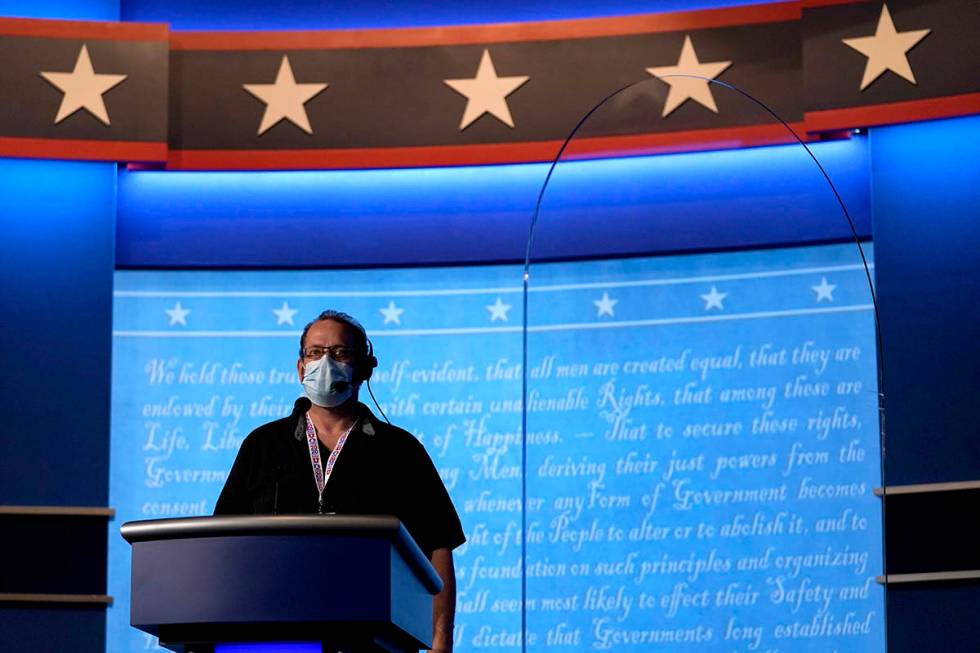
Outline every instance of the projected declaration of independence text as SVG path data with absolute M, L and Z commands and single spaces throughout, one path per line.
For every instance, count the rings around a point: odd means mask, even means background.
M 299 329 L 323 307 L 340 308 L 364 320 L 381 361 L 371 384 L 388 418 L 423 441 L 454 500 L 469 541 L 457 551 L 457 650 L 517 650 L 521 645 L 521 575 L 526 574 L 527 647 L 576 651 L 870 651 L 882 648 L 882 592 L 873 579 L 880 571 L 880 507 L 871 490 L 880 482 L 874 338 L 867 283 L 849 247 L 819 248 L 544 266 L 528 299 L 527 395 L 522 403 L 521 297 L 516 267 L 470 268 L 454 272 L 455 286 L 438 270 L 357 272 L 352 281 L 365 295 L 291 298 L 274 293 L 336 287 L 340 272 L 208 274 L 120 273 L 116 315 L 112 495 L 122 520 L 209 514 L 241 441 L 254 426 L 289 414 L 301 390 L 294 369 Z M 112 558 L 111 591 L 122 598 L 110 615 L 110 636 L 139 651 L 155 644 L 125 627 L 126 572 L 122 553 Z M 169 312 L 179 300 L 185 324 L 169 325 Z M 522 444 L 526 453 L 526 502 L 521 499 Z M 180 294 L 203 283 L 214 292 L 200 296 Z M 595 282 L 598 266 L 615 281 L 606 286 Z M 276 324 L 285 309 L 296 311 L 293 324 Z

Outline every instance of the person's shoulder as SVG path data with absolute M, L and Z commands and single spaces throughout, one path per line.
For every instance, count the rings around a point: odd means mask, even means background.
M 421 446 L 421 444 L 415 435 L 402 428 L 384 421 L 375 419 L 365 425 L 362 429 L 366 432 L 373 429 L 374 433 L 372 434 L 390 443 L 408 447 Z
M 363 411 L 361 430 L 368 436 L 377 437 L 385 446 L 400 451 L 415 453 L 424 452 L 424 447 L 415 435 L 404 429 L 378 418 L 368 409 L 364 406 Z
M 294 414 L 257 426 L 245 437 L 242 446 L 247 446 L 260 448 L 264 448 L 279 442 L 292 435 L 296 428 L 297 420 L 296 415 Z
M 254 436 L 257 438 L 274 437 L 288 431 L 292 430 L 296 420 L 295 416 L 289 415 L 279 419 L 265 423 L 256 427 L 250 432 L 249 437 Z

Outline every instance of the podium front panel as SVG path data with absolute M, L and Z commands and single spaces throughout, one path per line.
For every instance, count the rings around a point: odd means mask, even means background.
M 327 536 L 255 536 L 208 537 L 177 540 L 138 542 L 133 545 L 133 598 L 131 620 L 135 628 L 148 629 L 159 624 L 288 622 L 386 621 L 390 619 L 389 588 L 391 565 L 360 565 L 344 557 L 343 553 L 355 550 L 374 562 L 390 558 L 390 544 L 377 538 L 359 537 L 338 538 Z M 197 587 L 187 584 L 190 577 Z

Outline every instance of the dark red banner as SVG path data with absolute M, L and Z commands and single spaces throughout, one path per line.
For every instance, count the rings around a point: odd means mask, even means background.
M 438 166 L 551 160 L 585 114 L 617 90 L 642 81 L 642 86 L 617 97 L 618 111 L 595 115 L 570 146 L 569 156 L 594 157 L 740 147 L 785 142 L 794 138 L 778 121 L 786 121 L 804 140 L 833 136 L 854 128 L 980 112 L 977 38 L 980 17 L 968 0 L 915 0 L 889 4 L 843 0 L 808 0 L 731 8 L 598 19 L 439 28 L 297 32 L 169 32 L 163 25 L 0 19 L 0 58 L 13 63 L 0 70 L 0 155 L 161 162 L 174 169 L 285 169 Z

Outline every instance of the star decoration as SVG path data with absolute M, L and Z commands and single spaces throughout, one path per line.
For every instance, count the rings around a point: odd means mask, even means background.
M 677 64 L 673 66 L 668 66 L 645 68 L 649 74 L 659 78 L 670 86 L 661 117 L 665 118 L 672 112 L 689 99 L 694 100 L 713 112 L 719 113 L 709 86 L 709 80 L 714 79 L 731 65 L 732 61 L 706 62 L 702 63 L 698 59 L 690 36 L 686 35 Z
M 597 317 L 600 317 L 604 315 L 614 316 L 614 306 L 618 303 L 619 299 L 611 299 L 606 292 L 604 292 L 602 298 L 598 300 L 594 300 L 593 303 L 597 308 Z
M 811 288 L 816 294 L 816 301 L 819 302 L 825 299 L 831 302 L 834 302 L 833 292 L 837 285 L 828 284 L 826 277 L 822 277 L 820 284 L 815 286 L 811 286 Z
M 277 319 L 277 325 L 282 325 L 286 324 L 290 325 L 294 324 L 293 320 L 298 310 L 289 307 L 287 302 L 284 301 L 281 308 L 272 310 Z
M 384 324 L 388 324 L 392 322 L 400 325 L 400 317 L 405 311 L 405 309 L 396 307 L 394 302 L 390 301 L 387 307 L 379 310 L 384 318 Z
M 460 132 L 484 114 L 489 113 L 511 128 L 515 126 L 505 98 L 529 80 L 529 76 L 520 76 L 498 77 L 488 49 L 484 49 L 475 78 L 455 79 L 447 79 L 443 82 L 468 100 L 459 126 Z
M 244 84 L 243 88 L 257 98 L 267 104 L 257 134 L 261 135 L 282 120 L 287 119 L 308 134 L 313 134 L 304 104 L 328 87 L 328 83 L 296 83 L 288 58 L 284 54 L 274 84 Z
M 94 72 L 87 46 L 83 44 L 77 58 L 72 73 L 43 71 L 39 74 L 47 81 L 64 93 L 54 123 L 57 124 L 80 109 L 86 110 L 105 125 L 110 125 L 110 119 L 103 100 L 102 95 L 126 79 L 127 75 L 113 74 L 98 74 Z
M 485 307 L 490 313 L 490 320 L 495 321 L 499 320 L 508 321 L 508 312 L 512 307 L 512 305 L 504 304 L 499 296 L 496 300 L 495 304 L 488 305 Z
M 719 293 L 715 286 L 713 285 L 709 293 L 700 295 L 700 298 L 705 301 L 705 310 L 709 310 L 712 308 L 716 308 L 723 311 L 722 301 L 727 297 L 728 293 Z
M 867 57 L 866 65 L 860 87 L 860 91 L 864 90 L 888 69 L 911 83 L 917 84 L 906 53 L 930 33 L 929 29 L 914 30 L 903 32 L 897 32 L 886 4 L 883 4 L 874 36 L 842 39 L 843 43 Z
M 172 309 L 165 309 L 165 313 L 170 317 L 169 326 L 180 325 L 187 325 L 186 319 L 191 310 L 183 307 L 178 300 Z

